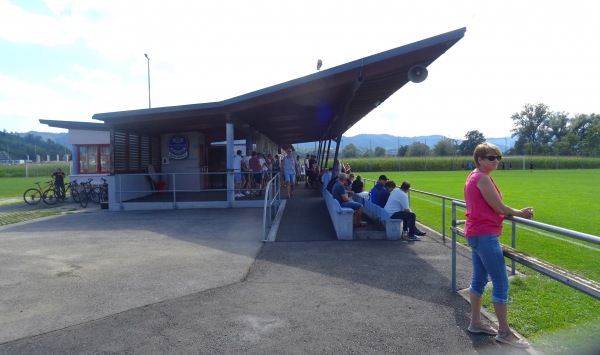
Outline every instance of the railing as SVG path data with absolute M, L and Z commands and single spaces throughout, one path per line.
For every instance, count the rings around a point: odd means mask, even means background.
M 127 202 L 132 202 L 132 200 L 156 194 L 173 196 L 167 202 L 177 203 L 182 201 L 180 193 L 223 192 L 220 194 L 216 194 L 203 198 L 197 201 L 221 201 L 219 202 L 233 201 L 229 195 L 233 190 L 229 189 L 230 183 L 233 184 L 234 172 L 202 172 L 200 173 L 156 173 L 134 174 L 122 174 L 116 176 L 115 192 L 116 202 L 120 203 Z M 262 191 L 264 189 L 246 188 L 242 189 L 254 192 Z M 247 199 L 238 201 L 249 201 Z M 248 174 L 246 171 L 241 174 Z
M 281 203 L 281 185 L 280 174 L 275 174 L 268 183 L 265 190 L 265 194 L 263 212 L 263 227 L 262 231 L 263 237 L 263 242 L 268 241 L 268 234 L 271 228 L 277 212 Z
M 517 217 L 507 217 L 506 220 L 511 221 L 511 247 L 502 245 L 504 255 L 511 260 L 511 272 L 514 276 L 516 272 L 516 262 L 539 272 L 542 274 L 600 300 L 600 283 L 588 279 L 539 259 L 530 256 L 518 251 L 516 245 L 517 224 L 520 224 L 567 237 L 584 241 L 600 245 L 600 237 L 563 228 Z M 442 237 L 445 242 L 446 218 L 446 200 L 451 201 L 452 207 L 452 223 L 450 228 L 452 232 L 452 290 L 456 292 L 456 235 L 464 236 L 463 231 L 457 227 L 466 221 L 456 219 L 457 212 L 456 207 L 466 208 L 465 202 L 449 197 L 418 190 L 411 189 L 408 193 L 414 192 L 442 199 Z M 374 184 L 378 182 L 368 179 L 363 179 L 363 181 L 368 181 Z
M 546 262 L 529 256 L 516 250 L 516 223 L 521 224 L 546 231 L 595 244 L 600 246 L 600 237 L 567 229 L 513 216 L 506 218 L 511 221 L 512 226 L 511 247 L 503 246 L 504 255 L 512 260 L 512 274 L 515 275 L 515 261 L 537 271 L 577 290 L 600 300 L 600 283 L 590 280 Z M 456 235 L 464 236 L 464 231 L 457 226 L 464 224 L 465 220 L 457 220 L 456 206 L 467 208 L 464 201 L 452 200 L 452 290 L 456 292 Z
M 268 234 L 271 228 L 277 212 L 281 203 L 281 183 L 280 174 L 273 172 L 266 173 L 272 175 L 264 189 L 244 187 L 239 190 L 255 192 L 265 192 L 264 198 L 250 196 L 240 200 L 235 200 L 233 196 L 234 191 L 227 187 L 232 185 L 234 180 L 234 172 L 203 172 L 201 173 L 154 173 L 117 175 L 114 196 L 117 204 L 123 209 L 123 203 L 137 203 L 130 200 L 142 198 L 143 201 L 152 204 L 156 209 L 157 204 L 168 202 L 167 208 L 172 203 L 172 208 L 180 208 L 182 202 L 192 202 L 192 208 L 205 206 L 210 207 L 263 207 L 263 214 L 262 233 L 263 241 L 267 241 Z M 198 193 L 201 192 L 217 192 L 217 194 L 202 197 L 182 198 L 181 193 Z M 147 201 L 143 198 L 154 194 L 171 194 L 171 198 L 154 201 Z M 215 188 L 215 181 L 210 182 L 211 177 L 217 180 L 216 185 L 222 186 Z M 242 174 L 252 174 L 247 171 Z M 219 176 L 218 180 L 213 176 Z M 204 206 L 199 204 L 205 202 Z

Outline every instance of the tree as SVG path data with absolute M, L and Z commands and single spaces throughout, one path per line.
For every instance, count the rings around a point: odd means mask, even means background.
M 582 114 L 578 115 L 577 115 L 571 120 L 570 131 L 576 135 L 581 138 L 585 137 L 586 132 L 588 128 L 592 127 L 592 120 L 587 116 L 589 115 Z
M 367 149 L 363 154 L 362 156 L 365 157 L 373 157 L 374 154 L 372 149 Z
M 548 132 L 548 135 L 559 141 L 569 132 L 568 125 L 569 121 L 568 114 L 564 112 L 554 112 L 550 114 L 548 121 L 544 124 L 545 128 Z
M 485 138 L 483 134 L 477 130 L 469 131 L 465 134 L 465 140 L 459 145 L 458 150 L 460 155 L 468 156 L 472 155 L 474 150 L 476 146 L 484 142 L 485 142 Z
M 360 153 L 358 149 L 354 144 L 350 143 L 345 146 L 344 147 L 342 151 L 343 157 L 346 158 L 354 158 L 358 157 Z
M 454 142 L 453 140 L 448 138 L 445 138 L 436 143 L 433 149 L 433 154 L 436 156 L 453 156 L 455 152 Z
M 408 148 L 406 154 L 406 156 L 425 156 L 429 155 L 429 148 L 426 144 L 419 142 L 413 142 Z
M 593 156 L 600 157 L 600 125 L 596 125 L 588 129 L 585 139 L 583 143 L 583 147 L 588 155 Z
M 511 131 L 513 137 L 517 135 L 526 138 L 530 144 L 529 147 L 531 153 L 537 153 L 533 149 L 538 147 L 538 151 L 541 150 L 538 144 L 548 140 L 546 132 L 543 127 L 547 125 L 547 121 L 549 120 L 551 113 L 547 105 L 540 103 L 534 105 L 530 104 L 525 104 L 521 112 L 513 114 L 510 118 L 514 121 L 514 125 Z
M 385 148 L 378 146 L 377 146 L 374 151 L 374 156 L 377 157 L 384 157 L 386 155 L 386 151 Z
M 409 147 L 408 145 L 403 145 L 398 148 L 397 156 L 400 157 L 405 156 L 407 151 Z

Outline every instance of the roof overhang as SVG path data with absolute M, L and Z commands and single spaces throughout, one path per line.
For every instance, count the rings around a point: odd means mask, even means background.
M 49 120 L 41 119 L 38 121 L 42 124 L 45 124 L 51 127 L 67 129 L 74 130 L 84 130 L 105 131 L 109 131 L 111 127 L 103 123 L 87 122 L 67 121 L 53 120 Z
M 466 27 L 363 58 L 319 72 L 219 102 L 205 103 L 96 114 L 92 117 L 118 130 L 133 131 L 154 135 L 171 132 L 190 131 L 203 131 L 209 141 L 225 141 L 225 122 L 234 122 L 234 139 L 244 139 L 249 131 L 260 132 L 281 146 L 288 146 L 296 143 L 311 142 L 340 136 L 408 82 L 408 70 L 415 65 L 429 66 L 465 35 Z

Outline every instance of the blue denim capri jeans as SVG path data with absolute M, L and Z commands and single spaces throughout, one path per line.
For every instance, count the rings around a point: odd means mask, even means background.
M 471 292 L 481 297 L 484 292 L 484 289 L 488 281 L 488 274 L 492 282 L 492 302 L 497 303 L 508 304 L 508 295 L 509 283 L 504 256 L 497 235 L 481 235 L 466 238 L 472 250 L 473 274 L 470 289 Z

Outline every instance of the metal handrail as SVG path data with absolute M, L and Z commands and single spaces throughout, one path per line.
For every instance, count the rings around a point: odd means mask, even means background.
M 516 223 L 521 224 L 567 237 L 584 241 L 594 244 L 600 245 L 600 237 L 593 235 L 563 228 L 514 216 L 504 218 L 511 221 L 512 227 L 511 243 L 512 249 L 516 249 Z M 580 277 L 561 277 L 555 273 L 536 268 L 535 270 L 546 276 L 550 277 L 579 291 L 587 294 L 600 300 L 600 292 L 596 286 L 591 286 L 590 283 L 595 283 Z M 457 220 L 456 215 L 456 206 L 466 208 L 466 202 L 453 199 L 452 204 L 452 290 L 456 292 L 456 235 L 464 236 L 464 232 L 456 226 L 466 223 L 464 220 Z M 512 274 L 514 275 L 516 271 L 515 264 L 515 259 L 511 258 L 512 264 Z M 531 267 L 531 266 L 519 261 L 523 265 Z
M 281 196 L 281 192 L 280 174 L 275 174 L 271 180 L 268 183 L 265 189 L 265 194 L 263 212 L 263 242 L 268 241 L 268 230 L 270 230 L 273 221 L 275 217 L 275 213 L 273 213 L 273 207 L 279 208 L 280 204 Z M 268 198 L 272 195 L 271 199 Z M 267 222 L 269 223 L 267 228 Z

